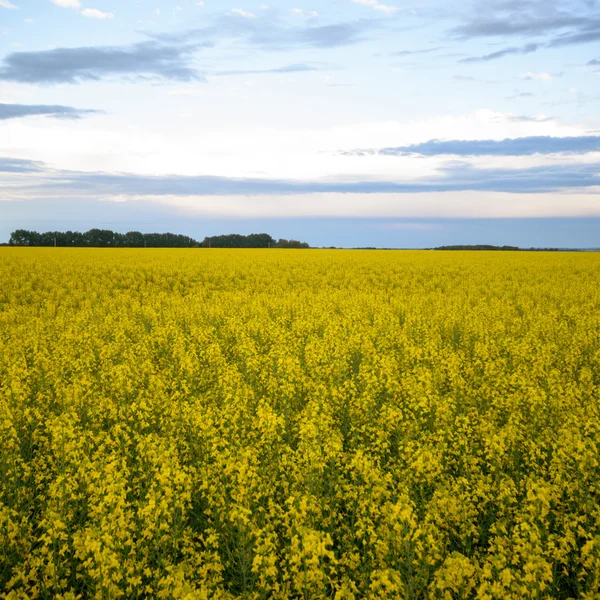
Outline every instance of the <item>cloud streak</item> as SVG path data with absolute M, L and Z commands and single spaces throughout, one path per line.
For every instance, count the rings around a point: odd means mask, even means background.
M 416 50 L 407 50 L 397 51 L 389 53 L 389 56 L 398 57 L 410 56 L 414 55 L 427 54 L 439 51 L 443 49 L 443 47 L 435 47 L 431 48 Z
M 86 116 L 102 113 L 103 111 L 87 109 L 78 109 L 70 106 L 54 105 L 34 105 L 6 104 L 0 103 L 0 120 L 5 120 L 33 116 L 47 116 L 60 119 L 79 119 Z
M 355 156 L 368 155 L 393 156 L 407 156 L 411 155 L 430 156 L 452 155 L 461 156 L 529 156 L 537 154 L 583 154 L 591 152 L 600 152 L 600 136 L 555 137 L 547 136 L 531 136 L 519 138 L 509 138 L 502 140 L 457 140 L 443 141 L 435 139 L 423 143 L 406 146 L 384 148 L 376 150 L 358 150 L 341 153 L 345 155 Z
M 467 63 L 486 62 L 498 59 L 508 55 L 520 55 L 535 52 L 539 47 L 539 45 L 532 43 L 522 47 L 511 47 L 485 55 L 481 56 L 465 58 L 459 61 L 461 63 Z
M 324 70 L 324 68 L 313 65 L 300 63 L 296 64 L 292 64 L 270 69 L 238 70 L 232 70 L 216 71 L 211 73 L 207 73 L 208 75 L 217 76 L 255 75 L 256 74 L 284 74 L 308 72 L 312 72 Z
M 6 157 L 0 157 L 0 172 L 7 173 L 13 173 L 17 174 L 22 173 L 36 173 L 46 170 L 46 165 L 41 162 L 23 159 L 18 159 Z

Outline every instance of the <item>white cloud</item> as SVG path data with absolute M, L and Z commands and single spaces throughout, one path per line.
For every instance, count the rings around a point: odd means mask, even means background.
M 535 80 L 550 81 L 554 78 L 548 73 L 543 72 L 539 73 L 529 72 L 521 73 L 520 77 L 525 80 Z
M 367 6 L 379 11 L 389 14 L 395 14 L 399 9 L 393 6 L 384 4 L 376 0 L 351 0 L 353 3 L 362 5 Z
M 114 17 L 113 13 L 103 11 L 93 8 L 86 8 L 81 10 L 80 0 L 52 0 L 54 5 L 64 8 L 70 8 L 79 11 L 81 15 L 89 18 L 102 19 L 111 19 Z
M 86 17 L 98 19 L 111 19 L 114 17 L 113 13 L 100 11 L 101 10 L 88 8 L 83 10 L 81 14 Z
M 0 7 L 6 8 L 9 9 L 17 9 L 18 7 L 7 0 L 0 0 Z
M 311 10 L 306 12 L 301 8 L 292 8 L 291 11 L 292 14 L 301 16 L 306 15 L 310 16 L 311 17 L 318 17 L 319 13 L 315 10 Z M 265 8 L 269 8 L 267 7 L 265 6 Z
M 24 21 L 27 24 L 32 24 L 34 22 L 33 18 L 25 18 Z
M 60 7 L 67 8 L 79 9 L 80 8 L 80 4 L 79 0 L 52 0 L 53 4 Z
M 155 10 L 155 14 L 158 16 L 160 16 L 161 12 L 160 8 L 156 8 Z
M 239 8 L 234 8 L 231 10 L 231 14 L 232 14 L 246 18 L 251 19 L 257 18 L 255 14 L 244 10 Z
M 200 2 L 196 2 L 196 6 L 203 7 L 205 6 L 205 3 L 202 1 L 198 1 Z
M 226 218 L 287 218 L 304 217 L 399 218 L 417 219 L 424 218 L 480 218 L 589 217 L 600 217 L 600 205 L 597 201 L 595 193 L 561 193 L 525 194 L 501 192 L 487 192 L 483 202 L 480 192 L 470 191 L 455 192 L 425 192 L 410 194 L 378 193 L 365 194 L 357 193 L 313 193 L 298 195 L 286 195 L 284 203 L 279 195 L 218 196 L 160 195 L 138 195 L 118 194 L 102 198 L 106 201 L 121 202 L 146 202 L 169 206 L 186 214 Z

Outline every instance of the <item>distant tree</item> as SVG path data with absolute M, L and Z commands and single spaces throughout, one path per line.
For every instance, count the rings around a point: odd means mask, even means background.
M 289 239 L 291 240 L 283 239 L 279 239 L 277 243 L 277 247 L 282 248 L 310 248 L 309 244 L 305 242 L 301 242 L 297 240 Z
M 246 237 L 246 241 L 247 247 L 254 248 L 266 248 L 273 247 L 276 243 L 274 239 L 268 234 L 264 233 L 258 234 L 251 234 Z
M 164 248 L 185 248 L 196 247 L 199 245 L 197 241 L 190 237 L 182 235 L 169 233 L 162 234 L 156 233 L 151 234 L 144 234 L 144 241 L 147 247 Z
M 93 229 L 84 234 L 84 244 L 89 247 L 114 247 L 115 236 L 113 232 L 109 230 Z
M 128 247 L 139 248 L 144 247 L 144 236 L 141 232 L 135 231 L 129 231 L 124 236 L 124 246 Z
M 247 236 L 236 234 L 232 234 L 206 237 L 202 243 L 202 247 L 221 248 L 264 248 L 275 247 L 276 243 L 274 239 L 268 234 L 263 233 L 259 234 L 251 234 Z
M 35 232 L 28 231 L 23 229 L 19 229 L 12 232 L 9 241 L 9 245 L 22 246 L 30 246 L 39 245 L 35 241 L 34 237 Z

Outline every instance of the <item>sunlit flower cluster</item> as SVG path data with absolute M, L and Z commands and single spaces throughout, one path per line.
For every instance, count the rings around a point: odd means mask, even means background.
M 599 598 L 600 583 L 600 255 L 591 253 L 506 253 L 250 250 L 89 250 L 0 248 L 0 598 L 178 598 L 182 599 L 387 598 L 480 599 Z

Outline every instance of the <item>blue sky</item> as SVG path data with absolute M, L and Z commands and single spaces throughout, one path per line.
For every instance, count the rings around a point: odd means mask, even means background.
M 216 233 L 266 231 L 277 237 L 298 237 L 315 245 L 417 247 L 456 243 L 486 243 L 573 247 L 600 247 L 600 2 L 593 0 L 480 0 L 452 5 L 437 1 L 322 0 L 289 2 L 122 0 L 0 0 L 0 241 L 16 228 L 84 230 L 93 227 L 182 232 L 199 238 Z

